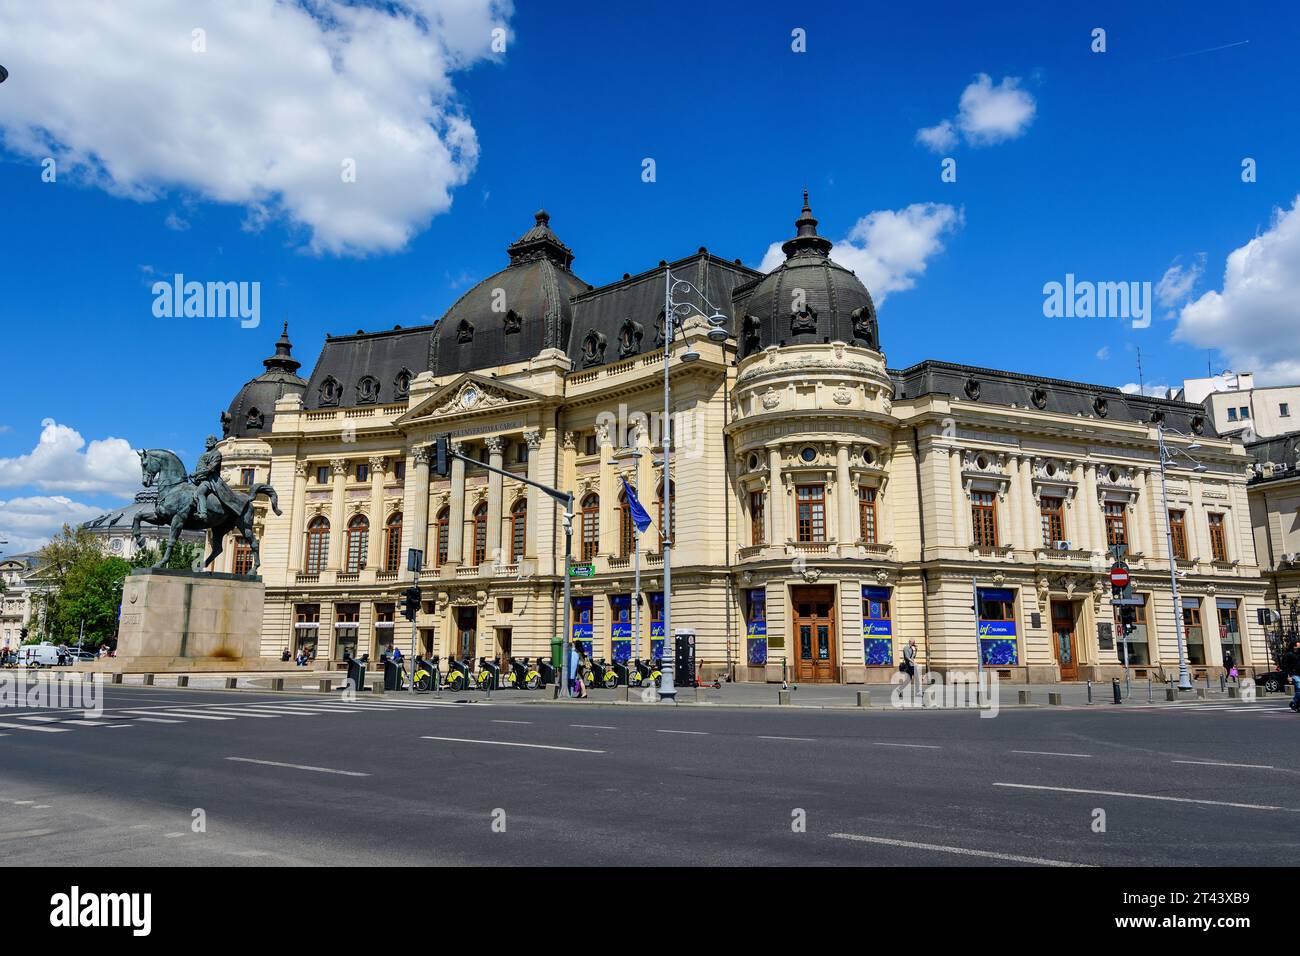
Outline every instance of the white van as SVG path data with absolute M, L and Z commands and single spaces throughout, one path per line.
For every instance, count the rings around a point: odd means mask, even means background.
M 47 643 L 35 645 L 23 645 L 18 648 L 18 662 L 19 666 L 33 667 L 56 666 L 60 664 L 60 655 L 56 646 Z

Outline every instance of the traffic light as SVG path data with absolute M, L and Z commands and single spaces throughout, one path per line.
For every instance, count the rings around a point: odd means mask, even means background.
M 436 436 L 434 444 L 434 453 L 433 472 L 439 477 L 447 477 L 450 471 L 449 436 L 445 435 Z
M 1121 631 L 1125 637 L 1131 634 L 1137 629 L 1137 615 L 1135 606 L 1120 606 L 1119 612 Z
M 421 592 L 419 586 L 412 586 L 403 591 L 402 608 L 402 616 L 413 623 L 420 608 L 421 600 Z
M 25 643 L 28 638 L 29 629 L 23 626 L 20 630 L 20 640 Z

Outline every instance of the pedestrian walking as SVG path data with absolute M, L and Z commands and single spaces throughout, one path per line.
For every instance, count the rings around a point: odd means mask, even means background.
M 580 698 L 584 698 L 588 696 L 582 676 L 585 671 L 585 658 L 582 643 L 575 639 L 569 657 L 570 669 L 569 673 L 571 694 Z
M 917 646 L 914 638 L 909 640 L 903 651 L 903 660 L 900 666 L 900 671 L 906 674 L 910 681 L 915 679 Z
M 1235 681 L 1237 678 L 1238 674 L 1234 659 L 1230 650 L 1225 650 L 1223 655 L 1224 659 L 1223 663 L 1229 679 Z
M 1289 651 L 1283 655 L 1280 664 L 1281 668 L 1290 680 L 1295 688 L 1295 694 L 1289 705 L 1290 709 L 1294 712 L 1300 713 L 1300 642 L 1294 642 Z

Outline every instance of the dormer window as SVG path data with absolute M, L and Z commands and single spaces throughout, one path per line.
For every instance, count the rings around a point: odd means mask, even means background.
M 370 374 L 359 378 L 357 385 L 357 398 L 358 404 L 373 404 L 377 402 L 379 397 L 380 385 L 379 380 Z
M 264 415 L 255 407 L 250 409 L 246 421 L 246 430 L 261 430 L 264 426 Z
M 504 317 L 504 334 L 511 334 L 517 333 L 521 330 L 522 318 L 515 310 L 512 309 L 507 311 Z
M 409 397 L 410 386 L 412 377 L 411 371 L 407 368 L 403 368 L 396 376 L 393 383 L 394 393 L 394 398 L 403 400 Z
M 342 390 L 342 386 L 336 379 L 331 376 L 327 376 L 322 382 L 319 388 L 320 406 L 337 406 L 341 400 Z
M 466 344 L 473 341 L 474 333 L 474 325 L 466 319 L 462 319 L 457 328 L 457 342 L 460 344 Z

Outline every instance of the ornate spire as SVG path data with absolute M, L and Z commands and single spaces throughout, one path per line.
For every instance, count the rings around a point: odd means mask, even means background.
M 535 225 L 507 248 L 512 265 L 544 258 L 550 260 L 565 269 L 569 269 L 574 258 L 572 251 L 560 241 L 549 225 L 550 216 L 545 209 L 539 209 L 535 214 Z
M 285 321 L 283 327 L 281 336 L 275 345 L 275 354 L 264 360 L 263 364 L 267 371 L 282 370 L 295 375 L 301 363 L 292 357 L 291 352 L 292 346 L 287 333 L 287 321 Z
M 823 256 L 828 254 L 832 246 L 831 241 L 819 236 L 816 229 L 818 221 L 813 215 L 810 207 L 807 187 L 803 191 L 803 205 L 800 216 L 796 221 L 796 236 L 783 244 L 782 248 L 788 258 L 805 251 L 810 251 Z

